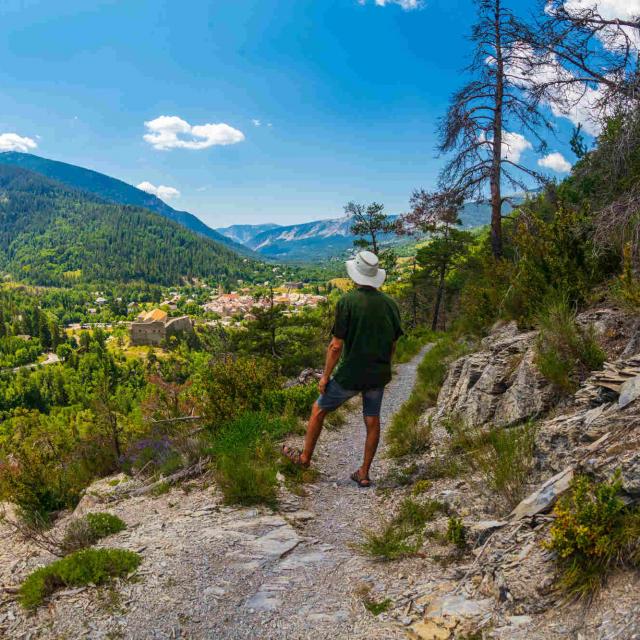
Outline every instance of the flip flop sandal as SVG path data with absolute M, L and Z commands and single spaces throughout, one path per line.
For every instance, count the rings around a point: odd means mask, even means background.
M 310 463 L 305 463 L 301 461 L 302 450 L 284 445 L 281 448 L 281 454 L 285 457 L 295 465 L 304 468 L 308 468 L 310 465 Z
M 366 478 L 361 478 L 360 475 L 359 470 L 356 470 L 350 477 L 352 481 L 354 481 L 361 488 L 367 488 L 371 486 L 371 481 L 368 477 Z

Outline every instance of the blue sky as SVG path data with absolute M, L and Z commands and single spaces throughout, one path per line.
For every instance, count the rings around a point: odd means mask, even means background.
M 410 11 L 412 0 L 187 0 L 4 0 L 0 33 L 0 134 L 14 133 L 37 144 L 32 153 L 95 169 L 136 185 L 145 182 L 178 190 L 180 195 L 167 200 L 173 207 L 194 212 L 212 227 L 236 223 L 276 222 L 286 224 L 339 215 L 348 200 L 385 202 L 388 212 L 403 212 L 414 187 L 434 187 L 442 160 L 436 157 L 436 128 L 450 95 L 460 84 L 469 44 L 466 39 L 474 18 L 472 0 L 428 0 L 422 8 Z M 571 126 L 563 119 L 549 149 L 572 159 L 567 143 Z M 532 10 L 536 0 L 519 0 L 511 5 L 522 11 Z M 535 167 L 537 155 L 528 149 L 522 158 Z M 19 144 L 5 136 L 5 145 Z

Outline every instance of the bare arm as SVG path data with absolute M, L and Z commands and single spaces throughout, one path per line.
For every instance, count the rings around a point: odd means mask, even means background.
M 328 382 L 333 371 L 341 356 L 344 344 L 344 340 L 334 337 L 333 337 L 328 347 L 326 355 L 324 371 L 319 383 L 319 390 L 321 394 L 324 394 Z

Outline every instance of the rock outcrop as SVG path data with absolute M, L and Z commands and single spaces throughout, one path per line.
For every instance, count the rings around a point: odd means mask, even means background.
M 534 346 L 537 332 L 520 332 L 513 321 L 506 325 L 498 325 L 481 343 L 481 350 L 460 358 L 452 364 L 439 395 L 436 412 L 433 417 L 436 421 L 451 415 L 459 416 L 468 426 L 478 426 L 489 423 L 501 426 L 512 425 L 544 412 L 551 406 L 554 398 L 553 390 L 537 371 L 534 362 Z

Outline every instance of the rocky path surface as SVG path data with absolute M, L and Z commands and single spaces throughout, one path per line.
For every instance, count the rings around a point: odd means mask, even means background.
M 359 489 L 348 477 L 360 464 L 365 430 L 359 406 L 350 410 L 345 425 L 338 430 L 325 431 L 320 439 L 315 463 L 321 477 L 307 488 L 307 495 L 298 497 L 287 493 L 279 511 L 223 507 L 218 493 L 209 489 L 186 492 L 179 488 L 157 498 L 133 498 L 117 504 L 112 510 L 127 522 L 128 530 L 109 539 L 108 546 L 135 549 L 145 557 L 137 579 L 110 589 L 72 590 L 55 595 L 50 604 L 28 617 L 15 602 L 0 602 L 0 637 L 20 638 L 233 639 L 289 640 L 324 639 L 368 639 L 393 640 L 407 637 L 401 625 L 383 616 L 374 616 L 364 608 L 362 594 L 366 589 L 373 600 L 402 599 L 402 591 L 410 588 L 420 559 L 410 559 L 389 565 L 372 561 L 353 549 L 366 527 L 376 527 L 385 516 L 383 499 L 372 489 Z M 409 396 L 425 349 L 409 363 L 400 366 L 386 392 L 383 407 L 383 426 Z M 31 553 L 32 558 L 7 564 L 0 578 L 9 583 L 43 560 L 42 554 Z M 381 477 L 390 463 L 380 455 L 371 475 Z M 10 557 L 25 558 L 24 550 L 14 549 Z

